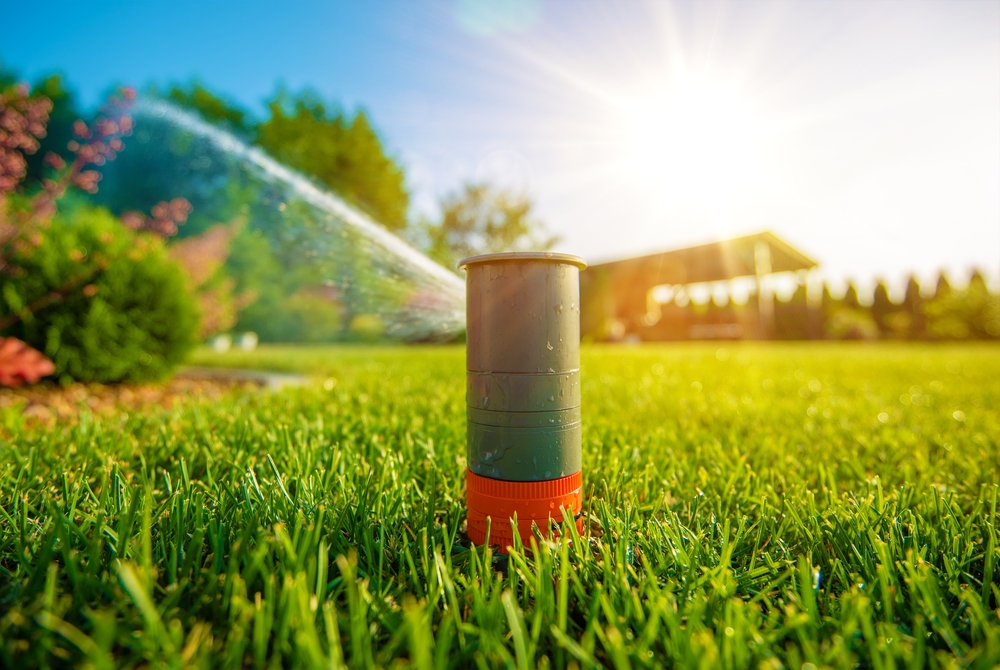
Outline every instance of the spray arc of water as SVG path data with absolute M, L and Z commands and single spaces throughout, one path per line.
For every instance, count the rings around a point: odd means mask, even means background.
M 111 188 L 105 192 L 113 209 L 124 209 L 126 200 L 137 209 L 134 192 L 149 192 L 147 200 L 184 196 L 194 203 L 195 214 L 225 222 L 236 211 L 249 220 L 255 231 L 264 235 L 287 272 L 305 275 L 307 288 L 337 307 L 340 313 L 337 327 L 326 326 L 310 338 L 317 341 L 349 340 L 360 332 L 375 333 L 381 339 L 410 341 L 449 339 L 464 330 L 465 282 L 349 204 L 235 135 L 165 101 L 140 95 L 132 107 L 136 134 L 112 169 Z

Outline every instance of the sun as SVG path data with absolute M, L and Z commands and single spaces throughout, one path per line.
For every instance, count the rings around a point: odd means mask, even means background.
M 753 108 L 736 90 L 708 81 L 688 81 L 621 103 L 619 119 L 625 169 L 632 177 L 652 187 L 675 202 L 703 202 L 707 199 L 730 198 L 751 189 L 761 176 L 764 166 L 762 147 L 763 125 L 753 112 Z

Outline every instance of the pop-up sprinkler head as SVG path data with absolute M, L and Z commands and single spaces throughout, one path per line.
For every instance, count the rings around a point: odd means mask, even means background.
M 534 523 L 545 532 L 551 522 L 562 522 L 562 508 L 579 517 L 582 503 L 580 385 L 579 271 L 587 266 L 581 258 L 561 253 L 533 252 L 490 254 L 465 259 L 458 265 L 467 271 L 467 477 L 468 535 L 476 545 L 486 542 L 487 517 L 491 517 L 490 542 L 503 550 L 513 542 L 510 518 L 517 514 L 519 536 L 527 544 Z

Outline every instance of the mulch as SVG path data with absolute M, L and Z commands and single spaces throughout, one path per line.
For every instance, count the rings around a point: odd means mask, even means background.
M 157 408 L 170 408 L 179 402 L 194 399 L 215 400 L 235 391 L 257 391 L 264 385 L 261 381 L 243 378 L 210 378 L 177 376 L 161 384 L 122 384 L 110 385 L 77 383 L 66 386 L 53 383 L 44 383 L 16 388 L 0 388 L 0 412 L 20 407 L 22 416 L 28 424 L 41 423 L 47 425 L 76 419 L 85 411 L 97 415 L 112 415 L 124 412 L 142 412 Z

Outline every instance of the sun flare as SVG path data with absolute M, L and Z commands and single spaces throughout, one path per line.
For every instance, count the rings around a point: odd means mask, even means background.
M 762 145 L 762 125 L 749 105 L 735 92 L 708 82 L 692 82 L 644 97 L 622 106 L 621 127 L 625 149 L 623 159 L 627 170 L 634 178 L 657 188 L 663 194 L 675 200 L 700 201 L 710 198 L 734 196 L 752 187 L 764 168 Z

